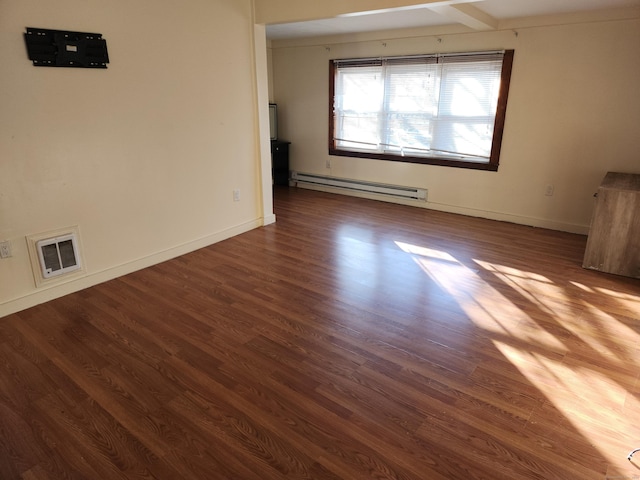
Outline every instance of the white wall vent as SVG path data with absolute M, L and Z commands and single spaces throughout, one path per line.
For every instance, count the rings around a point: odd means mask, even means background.
M 81 268 L 78 252 L 78 246 L 76 235 L 72 233 L 67 235 L 41 240 L 36 243 L 43 278 L 49 278 L 77 270 Z
M 57 230 L 26 237 L 35 282 L 37 287 L 69 281 L 85 273 L 85 268 L 82 261 L 81 246 L 79 231 L 77 225 Z

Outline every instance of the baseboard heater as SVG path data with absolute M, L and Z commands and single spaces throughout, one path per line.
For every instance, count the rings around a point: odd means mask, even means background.
M 296 172 L 292 172 L 291 180 L 297 183 L 308 184 L 319 186 L 333 187 L 342 189 L 367 193 L 384 195 L 394 197 L 424 201 L 426 202 L 427 198 L 427 190 L 419 188 L 393 185 L 334 177 Z

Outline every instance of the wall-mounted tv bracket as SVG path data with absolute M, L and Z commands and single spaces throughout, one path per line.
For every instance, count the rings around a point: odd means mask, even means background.
M 92 33 L 56 30 L 27 27 L 24 35 L 27 48 L 28 55 L 34 66 L 63 67 L 90 68 L 106 68 L 109 61 L 106 42 L 99 33 Z

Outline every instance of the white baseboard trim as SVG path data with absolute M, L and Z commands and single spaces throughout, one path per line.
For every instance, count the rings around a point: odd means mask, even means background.
M 589 225 L 579 225 L 538 218 L 464 207 L 427 201 L 427 202 L 405 199 L 396 198 L 383 195 L 377 195 L 369 193 L 309 184 L 298 184 L 296 188 L 302 188 L 363 198 L 377 200 L 435 210 L 445 212 L 489 219 L 554 230 L 585 235 L 589 233 Z
M 584 235 L 588 234 L 589 226 L 572 224 L 546 219 L 537 218 L 492 211 L 469 208 L 431 202 L 427 204 L 427 208 L 445 212 L 483 218 L 529 226 Z
M 25 295 L 0 304 L 0 318 L 46 302 L 90 287 L 151 266 L 211 245 L 259 227 L 267 223 L 262 219 L 255 219 L 204 237 L 147 256 L 127 263 L 72 279 L 66 282 L 35 290 Z
M 264 226 L 272 224 L 276 222 L 276 215 L 274 214 L 270 214 L 266 216 L 263 219 L 262 225 Z

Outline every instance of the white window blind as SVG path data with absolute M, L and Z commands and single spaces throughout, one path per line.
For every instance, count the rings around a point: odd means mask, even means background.
M 388 154 L 461 159 L 474 162 L 489 162 L 499 93 L 503 55 L 502 51 L 485 53 L 438 56 L 434 55 L 372 59 L 335 61 L 334 106 L 334 143 L 337 149 Z

